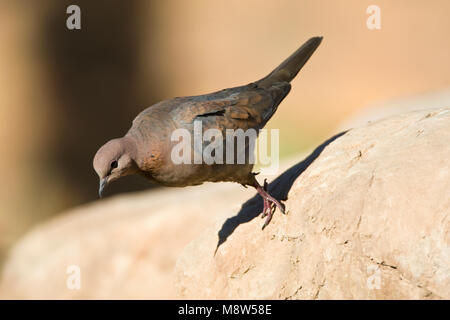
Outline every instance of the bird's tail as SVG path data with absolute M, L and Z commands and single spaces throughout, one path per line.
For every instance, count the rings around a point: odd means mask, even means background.
M 268 75 L 262 79 L 257 82 L 259 86 L 264 87 L 270 87 L 273 83 L 280 82 L 290 82 L 295 77 L 311 56 L 320 44 L 322 40 L 322 37 L 313 37 L 307 41 L 290 56 L 285 60 L 275 69 Z

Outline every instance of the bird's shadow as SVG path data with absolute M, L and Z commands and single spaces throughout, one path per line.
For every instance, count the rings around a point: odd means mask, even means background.
M 325 148 L 329 144 L 347 132 L 346 130 L 330 138 L 319 146 L 304 160 L 288 169 L 268 185 L 268 193 L 279 201 L 287 200 L 288 194 L 294 182 L 308 167 L 320 154 Z M 218 241 L 215 252 L 217 252 L 218 248 L 223 244 L 239 225 L 250 221 L 259 215 L 263 208 L 263 200 L 257 193 L 255 196 L 245 202 L 236 216 L 227 219 L 218 233 Z

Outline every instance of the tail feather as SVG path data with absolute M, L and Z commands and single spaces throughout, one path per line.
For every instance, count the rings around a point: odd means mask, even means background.
M 259 86 L 264 87 L 269 87 L 273 84 L 277 82 L 289 82 L 294 78 L 309 59 L 314 52 L 320 44 L 322 40 L 322 37 L 313 37 L 307 41 L 298 49 L 267 76 L 257 82 Z

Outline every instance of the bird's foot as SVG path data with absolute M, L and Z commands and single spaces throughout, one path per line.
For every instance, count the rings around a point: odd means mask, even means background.
M 276 206 L 273 205 L 269 200 L 265 199 L 264 200 L 264 208 L 262 213 L 261 214 L 261 218 L 267 217 L 263 225 L 262 229 L 264 229 L 270 222 L 273 216 Z
M 267 183 L 265 178 L 263 187 L 262 187 L 258 184 L 257 183 L 256 189 L 260 195 L 263 199 L 264 203 L 263 212 L 262 210 L 261 216 L 262 218 L 267 217 L 262 228 L 263 229 L 269 224 L 272 218 L 276 208 L 277 208 L 284 214 L 285 214 L 285 210 L 283 205 L 278 201 L 268 194 L 267 189 L 268 184 Z
M 263 210 L 261 213 L 261 218 L 263 218 L 265 217 L 272 212 L 273 207 L 271 202 L 266 198 L 263 197 L 263 201 L 264 205 Z M 268 185 L 267 183 L 267 179 L 265 179 L 264 182 L 262 189 L 267 193 L 267 189 Z

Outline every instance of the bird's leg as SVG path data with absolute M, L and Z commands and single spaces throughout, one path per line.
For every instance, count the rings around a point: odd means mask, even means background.
M 264 205 L 263 210 L 261 214 L 261 218 L 263 218 L 267 216 L 268 214 L 272 212 L 272 205 L 268 199 L 263 197 L 263 201 Z M 264 182 L 263 187 L 262 187 L 265 192 L 267 192 L 267 188 L 268 184 L 267 183 L 267 179 L 265 179 Z
M 253 185 L 259 194 L 263 199 L 264 203 L 264 205 L 262 213 L 262 218 L 266 217 L 267 216 L 266 220 L 262 228 L 263 229 L 269 224 L 271 220 L 276 207 L 284 214 L 285 212 L 284 208 L 279 201 L 278 201 L 268 194 L 267 189 L 267 183 L 265 179 L 263 188 L 258 182 L 255 178 L 254 181 Z

